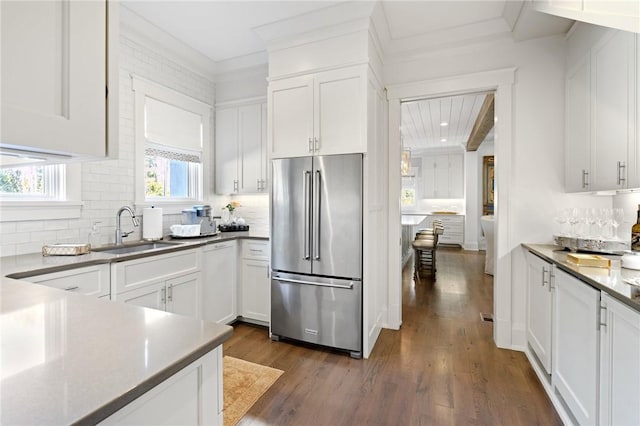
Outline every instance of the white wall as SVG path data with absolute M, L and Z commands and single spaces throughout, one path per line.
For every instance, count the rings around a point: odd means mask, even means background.
M 498 220 L 507 220 L 508 242 L 506 249 L 511 255 L 511 347 L 524 348 L 525 312 L 525 260 L 520 246 L 522 242 L 543 243 L 551 242 L 554 226 L 554 213 L 559 207 L 580 206 L 606 207 L 611 205 L 611 197 L 596 197 L 564 194 L 564 172 L 563 144 L 564 136 L 564 85 L 565 41 L 563 37 L 555 36 L 525 42 L 499 41 L 432 53 L 414 61 L 393 63 L 385 65 L 385 82 L 390 85 L 429 80 L 512 67 L 517 68 L 513 91 L 513 133 L 511 139 L 511 158 L 496 158 L 496 167 L 499 174 L 501 162 L 509 162 L 511 173 L 508 179 L 510 183 L 509 199 L 498 199 L 498 203 L 507 203 L 508 217 Z M 499 135 L 496 144 L 500 143 Z
M 83 206 L 80 219 L 68 220 L 8 222 L 0 224 L 1 239 L 0 256 L 40 252 L 42 245 L 63 242 L 86 242 L 91 225 L 94 221 L 100 221 L 101 243 L 114 242 L 116 210 L 123 205 L 133 206 L 135 198 L 134 189 L 134 120 L 133 97 L 130 74 L 134 73 L 209 104 L 213 106 L 215 98 L 215 90 L 213 82 L 163 54 L 163 50 L 146 47 L 128 37 L 123 29 L 120 39 L 120 76 L 119 159 L 115 160 L 82 163 L 81 167 L 82 193 Z M 166 215 L 164 221 L 164 233 L 168 233 L 169 225 L 180 222 L 180 215 Z M 214 206 L 222 205 L 225 200 L 210 194 L 205 199 Z M 125 240 L 136 240 L 141 238 L 141 226 Z M 123 217 L 123 226 L 125 230 L 132 226 L 128 217 Z M 212 167 L 209 161 L 206 167 Z

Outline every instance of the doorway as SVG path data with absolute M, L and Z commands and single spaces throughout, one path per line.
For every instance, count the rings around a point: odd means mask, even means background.
M 505 69 L 493 71 L 425 81 L 388 87 L 389 115 L 389 161 L 390 167 L 389 186 L 389 222 L 399 226 L 389 226 L 389 241 L 400 241 L 401 223 L 400 195 L 401 187 L 401 171 L 397 165 L 401 164 L 401 102 L 408 99 L 433 98 L 459 95 L 472 92 L 495 91 L 495 179 L 495 198 L 503 201 L 496 203 L 494 209 L 496 218 L 495 241 L 496 269 L 494 273 L 494 304 L 493 308 L 494 324 L 494 341 L 498 347 L 510 348 L 514 339 L 511 321 L 511 258 L 508 235 L 509 212 L 508 205 L 511 147 L 512 121 L 512 86 L 514 81 L 515 69 Z M 389 298 L 388 327 L 398 329 L 402 323 L 401 246 L 390 245 L 389 268 Z

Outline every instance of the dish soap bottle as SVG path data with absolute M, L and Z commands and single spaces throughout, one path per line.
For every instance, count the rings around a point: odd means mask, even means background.
M 634 251 L 640 251 L 640 204 L 638 207 L 637 222 L 632 226 L 631 239 L 631 249 Z
M 91 229 L 88 236 L 88 242 L 91 247 L 91 248 L 96 247 L 100 245 L 100 232 L 98 228 L 98 224 L 102 223 L 98 221 L 99 222 L 93 222 Z

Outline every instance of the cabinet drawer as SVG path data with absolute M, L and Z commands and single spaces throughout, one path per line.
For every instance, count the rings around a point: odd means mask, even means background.
M 269 259 L 269 246 L 268 242 L 264 241 L 260 241 L 244 240 L 242 244 L 242 258 L 249 259 L 260 259 L 265 260 Z
M 79 268 L 75 269 L 29 277 L 23 280 L 64 290 L 97 297 L 109 295 L 110 291 L 110 284 L 109 265 L 105 264 Z
M 200 269 L 200 250 L 185 250 L 176 252 L 127 261 L 113 264 L 112 269 L 113 288 L 116 293 L 127 291 L 150 284 L 159 280 L 166 280 L 201 270 Z

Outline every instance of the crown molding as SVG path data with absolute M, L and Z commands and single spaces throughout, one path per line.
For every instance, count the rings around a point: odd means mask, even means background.
M 217 66 L 216 62 L 179 40 L 126 7 L 126 6 L 120 3 L 120 25 L 121 35 L 134 41 L 148 48 L 161 53 L 168 58 L 186 67 L 205 78 L 213 82 L 217 70 Z

